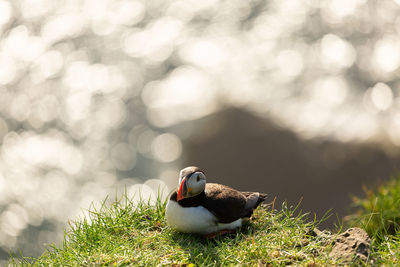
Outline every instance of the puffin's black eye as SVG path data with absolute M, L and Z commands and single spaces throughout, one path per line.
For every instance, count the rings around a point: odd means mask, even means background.
M 199 178 L 201 177 L 197 176 L 197 182 L 201 179 Z

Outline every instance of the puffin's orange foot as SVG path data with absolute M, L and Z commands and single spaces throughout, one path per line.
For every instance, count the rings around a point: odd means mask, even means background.
M 230 230 L 224 229 L 226 230 L 221 230 L 221 231 L 208 234 L 204 235 L 204 237 L 208 239 L 212 239 L 218 236 L 226 234 L 235 232 L 235 230 Z

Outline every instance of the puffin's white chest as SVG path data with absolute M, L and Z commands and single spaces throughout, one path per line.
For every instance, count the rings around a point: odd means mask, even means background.
M 181 232 L 193 233 L 206 234 L 215 232 L 219 231 L 223 229 L 234 229 L 241 226 L 242 222 L 242 219 L 239 219 L 231 223 L 225 224 L 219 223 L 216 217 L 209 211 L 205 208 L 201 206 L 195 207 L 181 207 L 177 202 L 173 201 L 168 201 L 166 208 L 166 219 L 168 224 L 172 227 Z

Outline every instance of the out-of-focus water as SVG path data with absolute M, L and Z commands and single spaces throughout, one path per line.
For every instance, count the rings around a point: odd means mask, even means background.
M 386 147 L 391 153 L 397 153 L 400 145 L 400 85 L 398 81 L 400 60 L 400 1 L 384 0 L 300 0 L 247 1 L 193 0 L 84 0 L 80 1 L 52 0 L 0 0 L 0 244 L 3 260 L 8 258 L 7 252 L 21 248 L 25 255 L 39 255 L 43 250 L 44 243 L 60 242 L 67 220 L 85 214 L 85 208 L 126 187 L 132 196 L 139 190 L 146 196 L 155 194 L 159 186 L 167 192 L 174 186 L 182 157 L 182 137 L 167 131 L 168 127 L 187 121 L 192 121 L 230 106 L 246 109 L 290 129 L 303 139 L 322 137 L 343 142 L 376 142 Z

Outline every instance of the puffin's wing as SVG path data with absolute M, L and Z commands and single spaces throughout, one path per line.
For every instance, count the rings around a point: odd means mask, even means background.
M 246 216 L 249 212 L 247 203 L 247 197 L 240 192 L 229 187 L 223 185 L 211 183 L 207 183 L 205 191 L 204 206 L 206 208 L 215 215 L 220 223 L 229 223 Z

